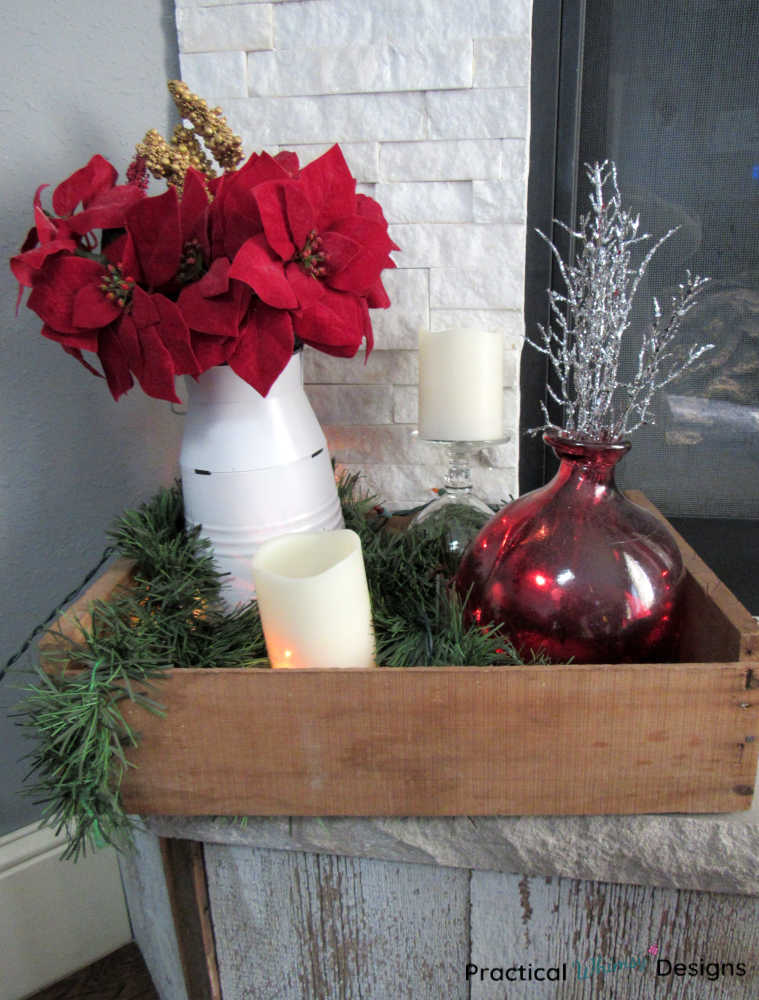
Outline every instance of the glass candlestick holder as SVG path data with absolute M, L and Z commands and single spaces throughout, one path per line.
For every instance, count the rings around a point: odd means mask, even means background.
M 473 492 L 472 475 L 473 454 L 480 449 L 504 444 L 507 438 L 497 440 L 467 441 L 431 440 L 430 443 L 446 446 L 448 456 L 448 468 L 443 481 L 443 492 L 416 513 L 409 526 L 410 530 L 425 530 L 437 536 L 443 536 L 449 553 L 453 556 L 460 557 L 481 528 L 494 516 L 495 511 Z

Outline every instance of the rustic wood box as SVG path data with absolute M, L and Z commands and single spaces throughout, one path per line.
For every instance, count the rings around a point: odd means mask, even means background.
M 750 808 L 756 775 L 759 698 L 759 624 L 680 537 L 687 570 L 685 622 L 678 662 L 664 664 L 580 665 L 333 670 L 214 669 L 212 664 L 171 671 L 155 695 L 168 709 L 162 720 L 130 705 L 125 712 L 142 739 L 122 788 L 125 809 L 136 814 L 394 816 L 731 812 Z M 57 623 L 61 633 L 75 635 L 75 617 L 85 620 L 88 604 L 128 581 L 130 564 L 122 560 L 109 569 Z M 650 506 L 641 493 L 631 498 Z

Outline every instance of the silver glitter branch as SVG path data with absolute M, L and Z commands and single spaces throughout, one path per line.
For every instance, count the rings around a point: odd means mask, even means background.
M 649 248 L 637 268 L 632 267 L 632 254 L 637 245 L 652 239 L 648 234 L 638 235 L 639 220 L 622 207 L 615 164 L 607 162 L 585 167 L 592 189 L 590 197 L 591 211 L 581 218 L 579 231 L 574 231 L 558 220 L 553 220 L 583 246 L 572 266 L 564 262 L 554 242 L 538 231 L 551 249 L 566 288 L 565 293 L 548 290 L 551 320 L 547 328 L 539 324 L 540 341 L 526 340 L 548 358 L 556 376 L 557 390 L 548 385 L 548 396 L 564 410 L 565 433 L 591 441 L 616 441 L 652 420 L 650 409 L 655 394 L 690 368 L 714 345 L 690 346 L 684 354 L 673 349 L 683 318 L 692 308 L 707 279 L 688 275 L 671 301 L 666 319 L 657 300 L 653 300 L 653 320 L 643 334 L 635 375 L 629 382 L 620 382 L 618 373 L 622 340 L 629 327 L 633 299 L 655 253 L 677 229 L 672 229 Z M 540 403 L 546 422 L 540 430 L 554 427 L 544 403 Z

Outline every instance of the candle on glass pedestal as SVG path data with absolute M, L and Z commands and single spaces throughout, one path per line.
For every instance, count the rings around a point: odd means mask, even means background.
M 265 542 L 254 556 L 253 575 L 268 655 L 273 668 L 302 667 L 359 668 L 374 666 L 374 644 L 369 593 L 359 535 L 350 530 L 343 529 L 335 531 L 309 532 L 285 535 Z
M 502 439 L 503 433 L 503 339 L 500 332 L 469 329 L 454 329 L 437 332 L 419 331 L 419 436 L 424 439 L 446 441 L 481 441 Z

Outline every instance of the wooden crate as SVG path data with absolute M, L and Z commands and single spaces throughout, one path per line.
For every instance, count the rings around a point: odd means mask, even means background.
M 171 671 L 156 693 L 168 711 L 163 720 L 130 705 L 125 714 L 142 738 L 121 791 L 127 811 L 143 814 L 220 815 L 352 815 L 356 816 L 730 812 L 750 808 L 756 771 L 759 698 L 759 625 L 684 541 L 678 536 L 686 565 L 685 620 L 679 663 L 657 664 L 458 667 L 357 670 L 181 669 Z M 75 617 L 85 618 L 88 604 L 128 580 L 130 565 L 123 560 L 108 570 L 58 623 L 63 634 L 76 634 Z M 638 502 L 650 506 L 641 494 L 630 494 Z

